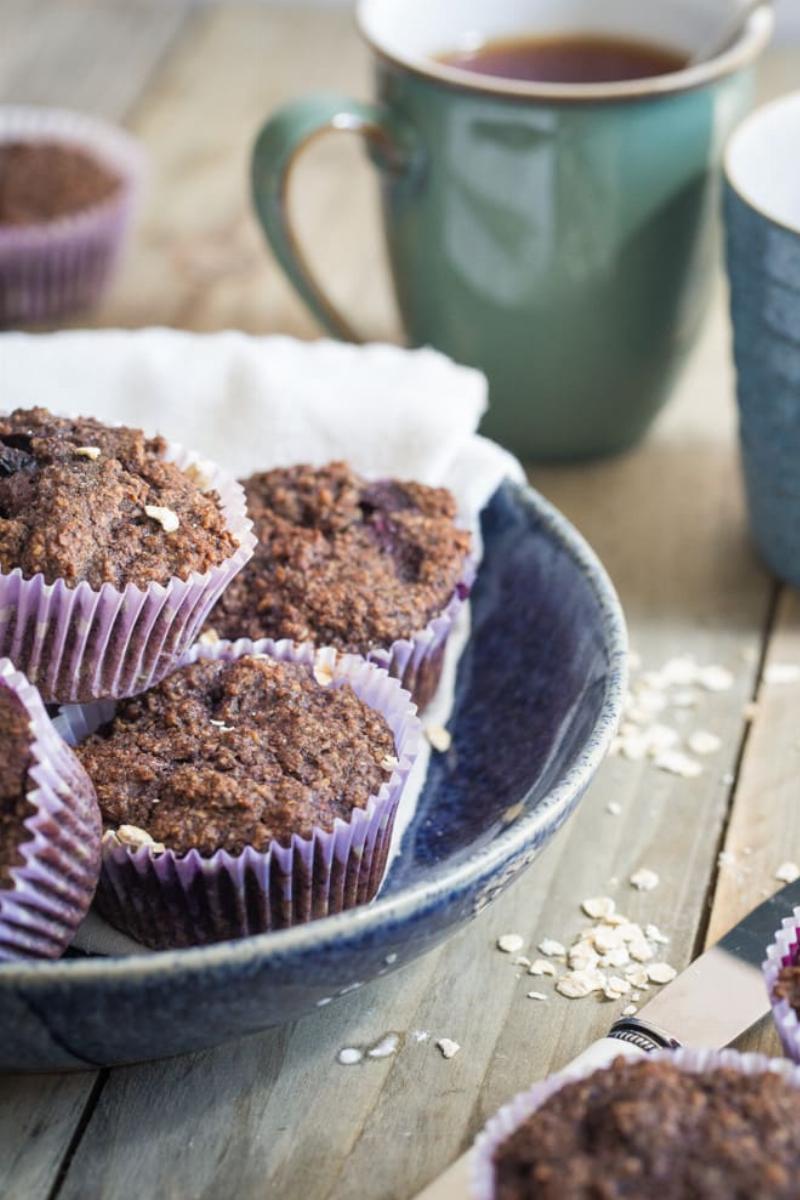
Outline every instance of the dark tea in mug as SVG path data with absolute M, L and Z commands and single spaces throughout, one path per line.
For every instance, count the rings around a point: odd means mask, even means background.
M 451 52 L 438 56 L 441 63 L 477 74 L 530 82 L 577 84 L 610 83 L 650 78 L 678 71 L 686 67 L 688 60 L 686 55 L 656 44 L 604 36 L 566 35 L 544 37 L 529 35 L 488 41 L 475 49 Z

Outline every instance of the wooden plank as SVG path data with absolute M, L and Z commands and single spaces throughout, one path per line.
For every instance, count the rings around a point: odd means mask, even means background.
M 7 103 L 40 104 L 72 107 L 122 121 L 141 92 L 144 83 L 181 28 L 189 8 L 189 0 L 172 0 L 166 5 L 157 0 L 137 0 L 136 4 L 117 0 L 74 0 L 67 4 L 43 0 L 1 0 L 2 36 L 0 40 L 0 101 Z
M 198 12 L 192 34 L 169 61 L 134 116 L 132 127 L 145 143 L 151 159 L 149 197 L 120 282 L 95 323 L 105 325 L 169 324 L 200 330 L 234 327 L 253 332 L 281 331 L 312 338 L 320 333 L 269 253 L 251 210 L 249 195 L 249 154 L 257 132 L 268 113 L 292 96 L 321 88 L 365 95 L 369 89 L 367 56 L 353 32 L 350 13 L 237 7 Z M 335 297 L 365 331 L 382 333 L 394 328 L 378 218 L 377 179 L 354 138 L 327 138 L 309 151 L 294 175 L 292 196 L 300 234 Z
M 800 600 L 794 590 L 785 587 L 781 592 L 763 678 L 757 694 L 753 724 L 746 743 L 734 805 L 726 834 L 709 926 L 708 938 L 714 941 L 750 909 L 782 886 L 775 874 L 783 862 L 800 862 L 800 808 L 797 797 L 797 782 L 800 771 L 800 738 L 798 734 L 797 713 L 800 702 L 800 680 L 788 683 L 775 681 L 775 672 L 788 666 L 800 669 Z M 744 1048 L 780 1054 L 778 1038 L 769 1024 L 741 1041 Z
M 498 934 L 514 929 L 534 945 L 544 934 L 568 940 L 581 924 L 577 906 L 584 896 L 611 891 L 634 919 L 654 919 L 674 937 L 668 958 L 678 967 L 687 961 L 703 931 L 705 895 L 724 825 L 742 727 L 741 707 L 752 692 L 772 588 L 746 548 L 733 439 L 724 319 L 720 307 L 676 400 L 645 449 L 622 460 L 590 468 L 538 471 L 535 480 L 585 530 L 609 565 L 629 614 L 635 645 L 650 666 L 680 651 L 727 665 L 737 678 L 733 691 L 710 701 L 693 717 L 721 734 L 725 746 L 700 779 L 688 782 L 657 774 L 651 767 L 614 760 L 606 763 L 577 817 L 512 892 L 442 950 L 305 1021 L 207 1054 L 112 1072 L 70 1165 L 60 1196 L 197 1195 L 345 1200 L 410 1196 L 460 1151 L 491 1110 L 532 1079 L 561 1064 L 606 1028 L 620 1006 L 552 997 L 545 1005 L 524 998 L 532 983 L 494 948 Z M 151 199 L 129 265 L 99 323 L 137 324 L 161 321 L 201 328 L 277 329 L 309 336 L 317 331 L 266 254 L 247 206 L 246 172 L 248 148 L 263 114 L 287 97 L 319 86 L 366 91 L 366 61 L 344 15 L 232 8 L 198 13 L 189 36 L 168 59 L 130 121 L 149 147 L 154 165 Z M 360 191 L 353 194 L 354 151 L 323 144 L 298 176 L 301 229 L 357 316 L 385 334 L 393 328 L 376 249 L 363 238 L 375 196 L 367 167 L 357 169 Z M 344 1045 L 373 1043 L 391 1029 L 405 1035 L 397 1057 L 349 1069 L 336 1064 L 336 1052 Z M 52 1153 L 32 1154 L 45 1164 L 38 1186 L 52 1180 L 75 1123 L 65 1100 L 63 1130 Z M 647 896 L 633 893 L 625 881 L 643 863 L 660 872 L 662 888 Z M 464 1047 L 450 1062 L 432 1044 L 441 1035 L 453 1038 Z M 0 1146 L 26 1135 L 12 1121 Z M 611 799 L 623 806 L 618 818 L 606 811 Z M 416 1028 L 432 1034 L 426 1042 L 413 1038 Z
M 86 1104 L 93 1082 L 92 1075 L 67 1075 L 47 1077 L 4 1075 L 0 1077 L 0 1194 L 7 1200 L 36 1200 L 48 1197 L 55 1177 Z

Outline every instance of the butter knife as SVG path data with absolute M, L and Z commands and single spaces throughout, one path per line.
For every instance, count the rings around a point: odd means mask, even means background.
M 761 968 L 767 949 L 783 922 L 800 904 L 800 880 L 789 884 L 751 911 L 745 918 L 642 1006 L 636 1017 L 623 1018 L 614 1023 L 607 1036 L 594 1043 L 569 1064 L 569 1068 L 604 1067 L 619 1056 L 638 1057 L 655 1050 L 683 1046 L 719 1049 L 729 1045 L 764 1017 L 770 1007 Z M 467 1200 L 469 1193 L 469 1151 L 417 1195 L 416 1200 Z

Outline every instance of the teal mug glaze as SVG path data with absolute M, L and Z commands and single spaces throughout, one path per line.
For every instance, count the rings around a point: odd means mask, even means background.
M 377 56 L 377 102 L 370 104 L 324 93 L 292 102 L 267 120 L 253 149 L 252 180 L 255 207 L 271 247 L 298 291 L 324 326 L 338 337 L 360 340 L 319 287 L 292 230 L 287 204 L 287 180 L 297 154 L 324 130 L 361 132 L 382 178 L 384 222 L 395 289 L 410 344 L 433 345 L 458 361 L 481 368 L 489 377 L 491 405 L 481 429 L 529 459 L 580 459 L 619 452 L 640 440 L 664 401 L 703 321 L 718 245 L 716 214 L 722 145 L 752 97 L 752 63 L 769 39 L 773 20 L 769 8 L 757 10 L 740 40 L 716 60 L 659 78 L 600 85 L 533 84 L 480 76 L 436 62 L 434 54 L 456 48 L 467 16 L 462 0 L 363 0 L 359 12 L 362 30 Z M 576 0 L 468 0 L 470 25 L 486 35 L 568 28 Z M 635 0 L 609 0 L 602 30 L 688 49 L 685 0 L 652 7 Z M 712 0 L 695 0 L 692 21 L 702 9 L 707 25 L 687 28 L 706 38 L 721 7 Z

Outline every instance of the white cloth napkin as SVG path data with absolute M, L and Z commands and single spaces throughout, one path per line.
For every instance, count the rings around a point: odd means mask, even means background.
M 325 340 L 308 344 L 284 337 L 255 337 L 236 332 L 195 334 L 160 328 L 137 331 L 79 331 L 37 335 L 12 333 L 0 335 L 0 409 L 42 405 L 58 413 L 91 415 L 156 431 L 212 458 L 238 476 L 279 465 L 306 461 L 319 465 L 341 457 L 366 476 L 406 478 L 451 488 L 457 499 L 462 520 L 472 528 L 479 553 L 478 515 L 503 478 L 523 479 L 523 471 L 515 458 L 475 432 L 486 405 L 486 380 L 480 372 L 456 365 L 432 349 L 410 351 L 379 343 L 362 348 Z M 450 640 L 442 686 L 424 721 L 445 725 L 452 705 L 455 668 L 469 630 L 467 614 Z M 142 948 L 93 917 L 81 929 L 76 944 L 93 953 L 123 953 Z M 426 776 L 427 754 L 421 757 L 397 818 L 392 849 L 396 853 Z

